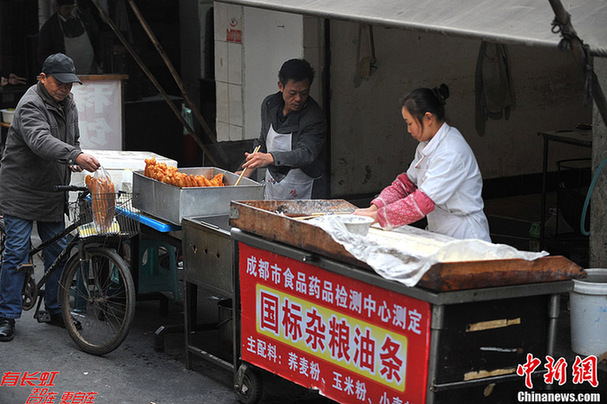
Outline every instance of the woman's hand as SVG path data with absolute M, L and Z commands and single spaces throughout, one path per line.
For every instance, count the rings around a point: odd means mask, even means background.
M 378 210 L 377 206 L 373 205 L 369 206 L 371 207 L 365 208 L 360 208 L 355 210 L 354 214 L 364 216 L 370 217 L 374 220 L 373 224 L 377 222 L 377 210 Z

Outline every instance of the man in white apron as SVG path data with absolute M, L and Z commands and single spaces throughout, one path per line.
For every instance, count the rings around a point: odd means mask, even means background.
M 285 62 L 279 72 L 278 92 L 265 98 L 262 104 L 261 111 L 262 126 L 260 138 L 256 140 L 255 146 L 261 146 L 257 153 L 245 153 L 246 160 L 242 167 L 247 169 L 245 175 L 250 176 L 255 169 L 266 167 L 265 186 L 265 200 L 311 199 L 314 180 L 322 176 L 324 169 L 321 153 L 325 143 L 327 125 L 322 109 L 309 94 L 310 88 L 314 78 L 314 71 L 308 62 L 302 59 L 292 59 Z
M 74 62 L 77 74 L 98 74 L 100 71 L 96 56 L 95 46 L 98 42 L 98 28 L 93 19 L 79 12 L 74 0 L 57 0 L 57 12 L 50 17 L 42 27 L 39 34 L 38 49 L 38 56 L 41 61 L 50 54 L 63 53 L 69 56 Z

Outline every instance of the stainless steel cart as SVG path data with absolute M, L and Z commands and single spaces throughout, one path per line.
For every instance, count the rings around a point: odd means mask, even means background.
M 192 368 L 192 355 L 206 359 L 228 370 L 233 371 L 236 346 L 233 342 L 233 325 L 232 306 L 234 291 L 234 283 L 232 275 L 233 244 L 230 235 L 227 215 L 182 218 L 185 293 L 184 306 L 184 324 L 186 351 L 186 368 Z M 198 306 L 204 306 L 206 313 L 199 313 Z M 204 301 L 199 302 L 199 293 L 203 295 Z
M 492 261 L 439 265 L 431 270 L 420 284 L 427 287 L 409 287 L 380 277 L 363 263 L 359 263 L 319 229 L 289 217 L 288 207 L 282 209 L 268 202 L 232 203 L 231 237 L 234 241 L 235 314 L 240 331 L 235 335 L 238 363 L 235 385 L 243 402 L 254 402 L 262 388 L 255 373 L 261 369 L 311 389 L 339 402 L 402 403 L 512 402 L 516 390 L 524 390 L 524 378 L 517 374 L 517 366 L 525 363 L 528 353 L 541 359 L 554 353 L 560 294 L 572 290 L 571 278 L 583 272 L 578 266 L 561 257 L 542 258 L 533 263 L 517 260 Z M 510 272 L 517 274 L 517 266 L 523 269 L 516 278 L 504 275 L 501 281 L 483 268 L 492 268 L 498 274 L 500 265 Z M 468 278 L 464 284 L 480 286 L 458 289 L 457 274 Z M 545 372 L 538 369 L 532 374 L 536 381 Z M 456 274 L 456 278 L 448 278 L 445 273 Z M 466 277 L 477 272 L 476 280 Z

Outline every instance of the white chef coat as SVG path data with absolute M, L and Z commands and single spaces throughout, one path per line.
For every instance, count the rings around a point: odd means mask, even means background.
M 314 179 L 306 174 L 300 168 L 292 168 L 284 178 L 278 183 L 270 174 L 270 170 L 266 170 L 265 183 L 264 199 L 269 200 L 282 200 L 305 199 L 310 199 L 311 197 Z M 277 133 L 273 128 L 271 124 L 266 139 L 266 146 L 267 152 L 280 151 L 292 151 L 292 133 L 286 134 Z
M 461 239 L 480 239 L 490 242 L 489 228 L 487 219 L 483 211 L 484 205 L 482 198 L 482 177 L 472 150 L 457 129 L 443 123 L 440 129 L 430 141 L 420 142 L 416 150 L 415 157 L 406 174 L 412 182 L 434 202 L 435 209 L 427 214 L 428 230 Z

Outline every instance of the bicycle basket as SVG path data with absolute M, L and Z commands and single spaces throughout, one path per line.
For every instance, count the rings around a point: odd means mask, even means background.
M 78 228 L 80 237 L 85 237 L 103 235 L 117 235 L 127 237 L 131 237 L 139 233 L 140 223 L 140 213 L 138 209 L 133 208 L 132 200 L 136 197 L 136 194 L 121 192 L 116 193 L 99 193 L 88 197 L 84 200 L 71 203 L 74 212 L 74 216 L 81 224 Z

